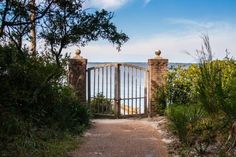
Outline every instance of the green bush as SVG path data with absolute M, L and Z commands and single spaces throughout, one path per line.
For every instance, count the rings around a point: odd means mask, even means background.
M 206 111 L 214 117 L 218 117 L 220 115 L 226 117 L 231 124 L 234 119 L 235 121 L 235 118 L 233 118 L 236 113 L 235 106 L 235 95 L 236 91 L 235 84 L 235 77 L 236 79 L 235 70 L 236 68 L 234 60 L 216 60 L 214 61 L 208 62 L 204 62 L 199 65 L 199 67 L 201 71 L 201 75 L 199 76 L 198 85 L 197 91 L 198 91 L 199 102 L 201 103 Z
M 193 64 L 187 68 L 177 67 L 179 68 L 171 69 L 169 70 L 167 78 L 167 82 L 166 89 L 165 88 L 166 94 L 167 104 L 171 105 L 172 104 L 188 104 L 195 103 L 196 101 L 196 94 L 197 96 L 196 87 L 197 77 L 199 73 L 199 69 L 198 69 L 197 65 Z
M 156 105 L 156 109 L 158 114 L 163 115 L 167 106 L 170 105 L 176 104 L 187 105 L 192 103 L 196 103 L 197 98 L 196 85 L 197 80 L 197 76 L 199 72 L 199 68 L 194 63 L 187 68 L 184 68 L 180 66 L 176 68 L 171 68 L 168 72 L 166 81 L 166 85 L 158 89 L 156 93 L 156 97 L 155 98 L 157 103 Z
M 80 133 L 89 123 L 89 112 L 83 105 L 78 103 L 77 97 L 72 89 L 68 86 L 63 84 L 64 79 L 66 75 L 65 66 L 59 66 L 47 56 L 39 56 L 33 57 L 29 56 L 27 51 L 21 55 L 14 46 L 0 46 L 0 129 L 0 154 L 4 154 L 1 156 L 45 156 L 41 153 L 46 153 L 51 146 L 51 142 L 56 141 L 59 143 L 67 140 L 65 135 L 72 136 Z
M 226 92 L 224 99 L 224 104 L 221 105 L 221 111 L 223 111 L 227 120 L 228 127 L 229 126 L 231 126 L 236 120 L 236 60 L 231 59 L 227 61 L 229 62 L 224 62 L 223 80 L 223 89 L 225 94 Z
M 46 127 L 41 128 L 35 127 L 31 122 L 21 120 L 19 117 L 15 117 L 11 116 L 12 120 L 6 120 L 8 127 L 1 127 L 0 138 L 1 138 L 0 147 L 1 147 L 0 154 L 1 157 L 33 157 L 31 156 L 40 157 L 62 157 L 69 156 L 68 151 L 75 149 L 78 145 L 78 141 L 76 137 L 69 132 L 63 131 L 58 131 L 54 128 L 50 128 Z M 4 130 L 9 129 L 11 130 Z
M 168 118 L 169 118 L 171 122 L 170 126 L 174 133 L 178 136 L 184 147 L 188 148 L 190 152 L 191 151 L 196 152 L 197 155 L 202 155 L 207 153 L 207 150 L 210 144 L 216 142 L 217 130 L 217 126 L 214 121 L 210 118 L 208 116 L 201 106 L 197 105 L 185 106 L 187 105 L 175 105 L 168 108 Z
M 166 114 L 165 113 L 165 110 L 167 106 L 166 90 L 165 87 L 162 87 L 161 89 L 160 87 L 157 93 L 156 91 L 155 102 L 157 102 L 156 107 L 157 114 L 162 115 Z
M 210 63 L 206 63 L 200 64 L 201 75 L 199 77 L 198 86 L 199 100 L 203 105 L 208 113 L 212 114 L 216 114 L 219 112 L 221 104 L 224 104 L 224 94 L 222 84 L 222 79 L 221 68 L 218 63 L 212 62 L 208 62 Z
M 189 140 L 187 135 L 188 135 L 190 130 L 192 129 L 192 125 L 193 125 L 201 119 L 204 115 L 204 113 L 202 109 L 197 105 L 185 106 L 187 105 L 173 105 L 169 107 L 167 111 L 167 115 L 171 122 L 171 126 L 173 130 L 179 137 L 179 139 L 185 143 L 188 143 L 188 139 Z
M 195 69 L 197 75 L 190 76 L 191 70 L 185 69 L 180 69 L 170 72 L 172 81 L 169 81 L 167 85 L 167 96 L 168 100 L 172 100 L 167 110 L 167 115 L 170 120 L 170 126 L 172 130 L 179 138 L 185 148 L 192 152 L 195 152 L 195 155 L 203 155 L 210 151 L 208 148 L 211 144 L 216 143 L 217 138 L 223 144 L 226 139 L 229 127 L 236 119 L 236 80 L 235 70 L 236 72 L 235 60 L 225 60 L 205 61 L 199 64 Z M 192 84 L 188 84 L 190 80 Z M 220 146 L 217 150 L 221 150 Z M 175 95 L 177 99 L 174 99 Z M 193 76 L 195 76 L 193 80 Z
M 95 98 L 92 99 L 90 103 L 92 113 L 100 113 L 109 114 L 113 114 L 114 112 L 111 100 L 106 98 L 105 97 L 102 93 L 98 93 L 95 97 Z
M 222 109 L 231 120 L 232 121 L 236 121 L 236 67 L 235 65 L 235 70 L 233 74 L 230 79 L 229 83 L 229 87 L 226 89 L 227 95 L 225 102 L 226 102 L 226 103 L 222 105 Z
M 76 103 L 68 104 L 61 104 L 59 105 L 55 108 L 54 109 L 52 113 L 52 125 L 56 125 L 56 127 L 62 130 L 66 130 L 72 132 L 78 133 L 82 132 L 89 123 L 89 119 L 90 115 L 89 110 L 85 107 L 75 102 Z

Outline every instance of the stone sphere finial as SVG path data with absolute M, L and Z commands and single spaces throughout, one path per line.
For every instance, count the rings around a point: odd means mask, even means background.
M 161 50 L 156 50 L 155 53 L 156 57 L 155 55 L 155 59 L 162 59 L 161 54 Z
M 80 48 L 79 50 L 78 48 L 75 53 L 77 56 L 80 56 L 81 52 Z
M 158 57 L 159 56 L 161 55 L 161 50 L 156 50 L 155 53 Z
M 75 53 L 75 57 L 74 55 L 73 59 L 83 59 L 83 57 L 81 55 L 81 50 L 79 49 L 77 49 Z

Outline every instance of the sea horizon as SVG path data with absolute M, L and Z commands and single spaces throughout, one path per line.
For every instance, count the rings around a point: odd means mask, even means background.
M 123 63 L 136 65 L 142 67 L 147 68 L 148 64 L 148 62 L 88 62 L 88 68 L 98 65 L 105 64 L 113 64 L 117 63 L 120 64 L 118 63 L 122 64 Z M 183 63 L 179 62 L 169 62 L 168 65 L 169 70 L 171 68 L 175 68 L 179 66 L 184 67 L 185 67 L 185 68 L 190 66 L 192 64 L 197 64 L 195 63 L 185 63 L 181 62 Z

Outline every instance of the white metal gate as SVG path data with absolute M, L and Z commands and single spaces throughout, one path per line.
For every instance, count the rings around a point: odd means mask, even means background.
M 148 81 L 149 77 L 147 69 L 142 67 L 130 64 L 120 63 L 115 63 L 113 64 L 104 64 L 91 67 L 87 69 L 87 74 L 88 78 L 87 83 L 88 88 L 87 94 L 88 104 L 93 114 L 98 115 L 108 115 L 117 117 L 138 116 L 147 116 L 148 108 Z

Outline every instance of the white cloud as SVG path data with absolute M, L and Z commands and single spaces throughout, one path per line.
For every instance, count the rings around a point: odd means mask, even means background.
M 193 29 L 194 26 L 194 28 L 203 29 L 212 29 L 215 25 L 217 23 L 213 22 L 215 23 L 212 22 L 196 21 L 188 19 L 176 18 L 169 18 L 165 20 L 171 24 L 173 24 L 182 25 Z
M 150 0 L 144 0 L 144 5 L 146 5 L 152 1 Z
M 193 29 L 173 30 L 170 32 L 163 33 L 159 33 L 154 36 L 140 40 L 136 40 L 135 38 L 131 38 L 122 48 L 122 51 L 118 53 L 115 48 L 111 43 L 105 42 L 96 42 L 92 43 L 87 46 L 82 48 L 82 55 L 90 61 L 97 62 L 127 62 L 131 61 L 136 62 L 140 61 L 145 62 L 150 58 L 154 57 L 154 51 L 157 49 L 161 49 L 163 58 L 168 58 L 170 62 L 194 62 L 198 61 L 191 56 L 186 54 L 186 51 L 191 53 L 191 54 L 195 55 L 196 49 L 201 49 L 202 41 L 201 36 L 204 31 L 199 32 L 199 30 L 194 27 Z M 223 58 L 225 55 L 225 50 L 226 48 L 230 51 L 232 56 L 236 57 L 236 43 L 235 45 L 236 38 L 236 34 L 235 25 L 223 22 L 208 22 L 211 23 L 211 28 L 207 32 L 210 38 L 210 42 L 215 58 Z M 195 21 L 189 23 L 199 25 L 198 28 L 205 25 Z M 70 53 L 76 51 L 71 49 Z
M 129 0 L 88 0 L 86 1 L 85 2 L 85 7 L 93 7 L 102 9 L 106 9 L 115 10 L 125 5 Z

